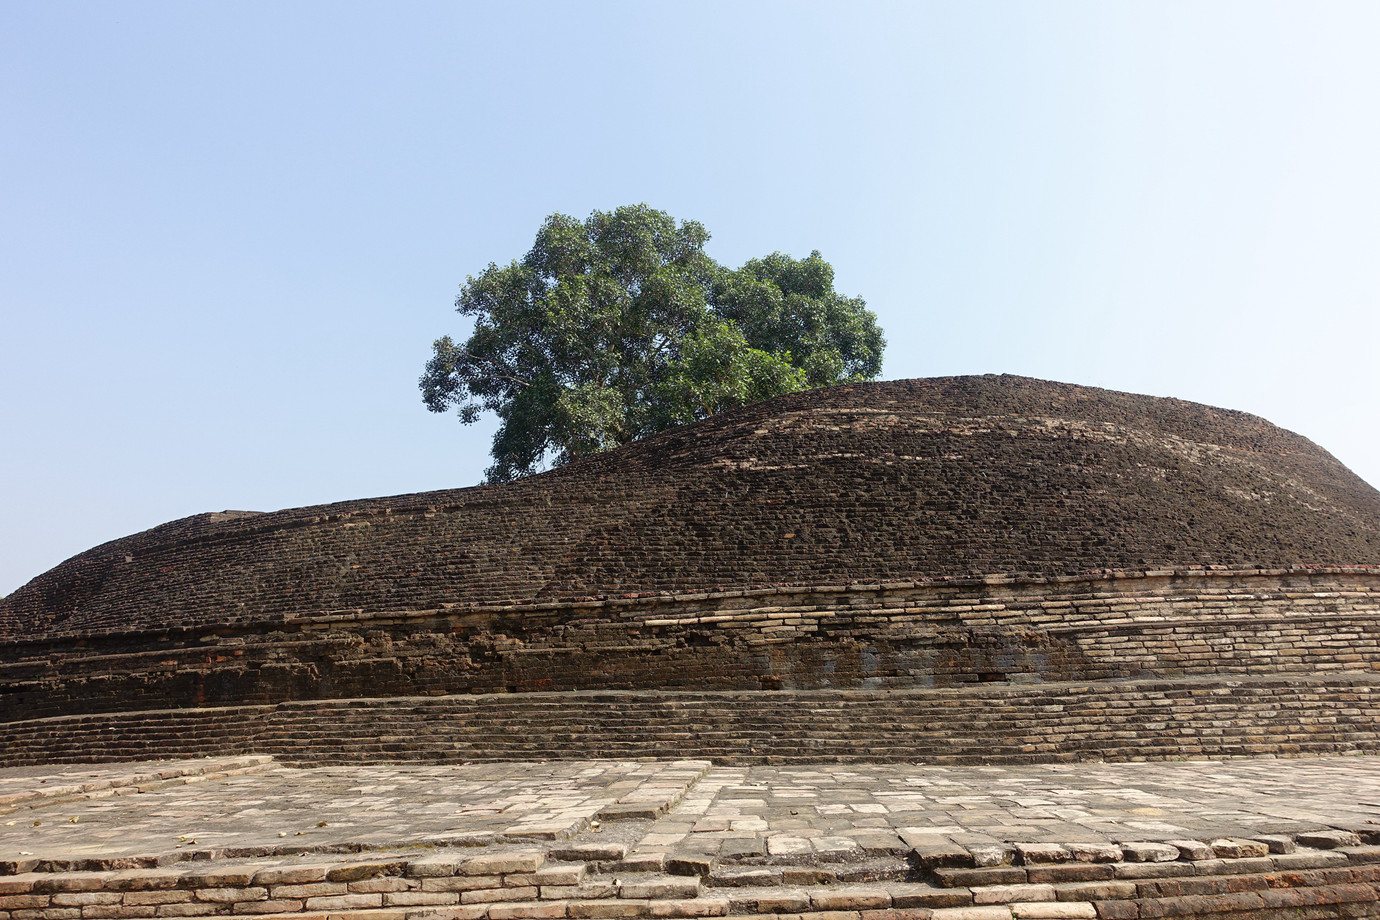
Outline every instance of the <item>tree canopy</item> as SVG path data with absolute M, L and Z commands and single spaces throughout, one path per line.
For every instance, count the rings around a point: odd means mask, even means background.
M 468 277 L 454 303 L 458 312 L 475 320 L 472 333 L 462 345 L 445 336 L 437 341 L 419 383 L 426 406 L 437 413 L 456 408 L 463 423 L 474 423 L 485 411 L 495 411 L 501 423 L 493 441 L 488 481 L 505 481 L 632 441 L 672 426 L 704 418 L 728 408 L 809 387 L 874 378 L 879 373 L 885 341 L 874 316 L 861 298 L 842 296 L 833 290 L 833 268 L 816 252 L 799 261 L 778 252 L 733 270 L 718 264 L 703 251 L 709 235 L 703 226 L 642 205 L 593 212 L 584 222 L 557 212 L 546 219 L 524 259 Z

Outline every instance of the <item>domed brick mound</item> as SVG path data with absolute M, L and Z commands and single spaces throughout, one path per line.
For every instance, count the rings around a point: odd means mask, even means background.
M 286 510 L 197 515 L 97 547 L 62 564 L 0 602 L 0 719 L 15 722 L 82 714 L 434 695 L 587 691 L 698 692 L 918 692 L 983 684 L 986 689 L 1077 681 L 1275 679 L 1281 674 L 1358 673 L 1380 669 L 1380 495 L 1313 443 L 1250 415 L 1188 403 L 1007 376 L 988 375 L 844 386 L 781 397 L 516 483 Z
M 840 387 L 788 396 L 687 427 L 555 472 L 505 485 L 365 500 L 261 514 L 234 512 L 194 516 L 95 548 L 42 575 L 0 604 L 0 638 L 257 621 L 351 609 L 373 612 L 654 592 L 695 592 L 770 585 L 814 585 L 1013 573 L 1058 574 L 1213 565 L 1252 567 L 1380 564 L 1380 495 L 1311 442 L 1250 415 L 1182 402 L 1004 376 L 903 381 Z

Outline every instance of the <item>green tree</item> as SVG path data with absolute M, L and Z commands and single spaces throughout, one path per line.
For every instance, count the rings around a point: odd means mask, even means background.
M 805 388 L 877 376 L 885 343 L 875 317 L 860 298 L 847 298 L 833 291 L 833 269 L 815 252 L 802 261 L 777 253 L 734 270 L 719 265 L 703 251 L 710 234 L 696 221 L 681 222 L 644 204 L 594 212 L 583 222 L 562 214 L 548 216 L 525 258 L 468 278 L 456 300 L 456 311 L 475 320 L 467 342 L 438 339 L 419 383 L 427 408 L 440 413 L 455 407 L 466 424 L 493 410 L 502 422 L 493 442 L 488 481 L 506 481 L 536 471 L 545 461 L 559 465 L 734 406 Z

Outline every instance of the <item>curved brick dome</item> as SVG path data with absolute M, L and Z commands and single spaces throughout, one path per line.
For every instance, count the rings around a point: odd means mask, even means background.
M 1008 573 L 1059 575 L 1167 568 L 1380 565 L 1380 495 L 1315 444 L 1251 415 L 1189 403 L 1008 376 L 924 379 L 844 386 L 786 396 L 672 431 L 619 451 L 510 484 L 355 501 L 261 514 L 238 512 L 196 515 L 96 547 L 41 575 L 0 603 L 0 640 L 249 623 L 345 611 L 368 613 L 789 585 L 836 585 Z

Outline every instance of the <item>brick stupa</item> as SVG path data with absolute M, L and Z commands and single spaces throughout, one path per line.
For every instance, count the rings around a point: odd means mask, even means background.
M 259 513 L 198 514 L 94 548 L 41 575 L 0 603 L 0 730 L 6 763 L 136 757 L 157 743 L 187 754 L 267 752 L 308 762 L 358 758 L 466 759 L 672 753 L 732 760 L 814 758 L 1032 760 L 1369 750 L 1377 744 L 1369 689 L 1380 662 L 1380 495 L 1315 444 L 1251 415 L 1189 403 L 1004 375 L 849 385 L 780 397 L 515 483 Z

